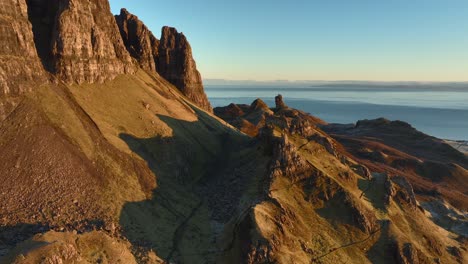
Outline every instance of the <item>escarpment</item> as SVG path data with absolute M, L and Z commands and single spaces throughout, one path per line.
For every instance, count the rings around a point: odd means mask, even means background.
M 33 85 L 38 85 L 45 81 L 45 75 L 34 42 L 34 38 L 31 24 L 28 19 L 28 7 L 25 0 L 3 0 L 0 6 L 0 36 L 1 40 L 0 44 L 0 96 L 17 96 L 32 88 Z
M 18 102 L 18 97 L 47 81 L 46 73 L 43 68 L 35 46 L 31 23 L 28 18 L 28 7 L 25 0 L 3 0 L 0 4 L 0 121 L 4 119 L 14 108 Z
M 115 16 L 121 35 L 125 45 L 131 56 L 137 60 L 140 67 L 149 71 L 158 72 L 157 68 L 159 49 L 159 41 L 137 16 L 129 13 L 126 9 L 122 9 L 119 15 Z
M 99 83 L 112 80 L 120 74 L 133 73 L 140 67 L 153 72 L 157 72 L 175 86 L 194 103 L 208 111 L 212 111 L 210 104 L 204 92 L 201 77 L 193 60 L 191 48 L 185 37 L 174 29 L 163 28 L 162 44 L 137 17 L 123 10 L 120 15 L 115 17 L 111 14 L 108 0 L 87 1 L 75 0 L 5 0 L 0 7 L 0 19 L 2 43 L 0 50 L 0 94 L 3 98 L 0 104 L 0 119 L 2 119 L 16 106 L 19 96 L 50 80 L 57 82 L 61 81 L 68 84 Z
M 185 36 L 174 28 L 168 27 L 163 27 L 162 32 L 159 49 L 158 69 L 160 74 L 179 89 L 185 95 L 190 99 L 203 108 L 209 111 L 212 111 L 211 106 L 204 92 L 201 76 L 196 67 L 196 64 L 192 55 L 192 49 Z
M 121 34 L 127 49 L 130 53 L 138 62 L 140 66 L 144 69 L 158 73 L 181 91 L 186 96 L 197 105 L 206 110 L 212 112 L 211 106 L 204 91 L 201 75 L 197 69 L 196 64 L 193 58 L 191 47 L 186 37 L 174 28 L 166 26 L 162 28 L 161 40 L 158 40 L 148 28 L 134 15 L 129 13 L 126 9 L 122 9 L 120 15 L 115 16 Z
M 53 27 L 52 38 L 49 48 L 51 49 L 51 64 L 50 68 L 51 72 L 57 75 L 59 79 L 67 83 L 89 83 L 102 82 L 113 79 L 120 74 L 134 72 L 133 68 L 131 58 L 126 49 L 120 36 L 119 31 L 114 18 L 110 11 L 108 0 L 84 1 L 75 0 L 57 1 L 31 1 L 40 3 L 43 8 L 50 8 L 50 5 L 57 4 L 56 13 L 49 14 L 53 18 L 54 25 L 48 25 Z
M 2 58 L 0 72 L 2 93 L 14 95 L 20 94 L 24 91 L 45 81 L 45 70 L 54 75 L 58 80 L 68 83 L 90 83 L 101 82 L 115 78 L 119 74 L 130 73 L 134 71 L 131 58 L 125 48 L 107 0 L 88 1 L 70 0 L 59 1 L 37 0 L 6 0 L 1 4 L 2 42 L 0 53 Z
M 125 10 L 113 18 L 106 0 L 5 0 L 0 3 L 0 105 L 0 115 L 7 116 L 0 124 L 0 263 L 326 263 L 467 263 L 467 202 L 468 164 L 465 156 L 438 139 L 425 135 L 405 123 L 382 119 L 362 121 L 355 125 L 330 124 L 312 115 L 287 106 L 287 97 L 278 96 L 271 107 L 259 98 L 249 105 L 235 103 L 213 110 L 219 117 L 213 117 L 186 37 L 172 28 L 164 27 L 160 42 L 138 18 Z

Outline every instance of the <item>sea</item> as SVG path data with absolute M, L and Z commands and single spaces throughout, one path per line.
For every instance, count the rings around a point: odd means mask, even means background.
M 383 117 L 392 120 L 399 120 L 407 122 L 417 129 L 427 134 L 444 139 L 468 141 L 468 87 L 453 86 L 443 87 L 418 85 L 414 87 L 407 86 L 337 85 L 293 86 L 283 86 L 279 85 L 271 86 L 247 85 L 205 85 L 206 92 L 213 107 L 225 106 L 231 103 L 242 104 L 249 104 L 257 98 L 262 98 L 269 106 L 274 106 L 274 97 L 279 94 L 283 95 L 283 99 L 288 106 L 307 112 L 324 120 L 329 123 L 349 124 L 364 119 L 373 119 Z

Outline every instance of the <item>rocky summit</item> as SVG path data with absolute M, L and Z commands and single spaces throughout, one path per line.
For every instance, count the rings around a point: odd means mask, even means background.
M 187 38 L 172 27 L 164 27 L 159 41 L 136 15 L 124 9 L 116 16 L 112 16 L 107 0 L 1 0 L 0 12 L 0 263 L 354 263 L 468 263 L 468 158 L 445 141 L 426 135 L 405 122 L 383 119 L 358 121 L 354 124 L 330 124 L 311 114 L 288 106 L 288 98 L 278 95 L 272 107 L 259 98 L 249 104 L 231 104 L 211 110 Z
M 161 35 L 161 39 L 159 49 L 158 67 L 160 75 L 165 78 L 180 90 L 185 95 L 190 99 L 206 110 L 212 111 L 211 106 L 206 96 L 203 92 L 202 78 L 196 67 L 195 61 L 193 60 L 191 47 L 183 33 L 179 33 L 175 28 L 169 27 L 163 27 Z
M 157 72 L 157 68 L 159 55 L 159 41 L 137 16 L 129 13 L 126 9 L 122 9 L 119 15 L 115 16 L 122 38 L 127 49 L 131 56 L 136 59 L 141 68 L 150 71 Z
M 138 18 L 134 15 L 129 13 L 126 9 L 122 9 L 120 15 L 115 17 L 128 52 L 138 61 L 139 66 L 144 69 L 158 73 L 181 91 L 186 96 L 192 101 L 205 110 L 212 112 L 211 106 L 204 91 L 201 75 L 198 71 L 192 55 L 192 50 L 190 45 L 186 38 L 182 33 L 178 33 L 176 29 L 171 27 L 162 27 L 161 40 L 158 40 Z

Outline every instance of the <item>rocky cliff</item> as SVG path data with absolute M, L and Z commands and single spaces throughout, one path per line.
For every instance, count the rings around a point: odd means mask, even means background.
M 0 96 L 5 95 L 16 96 L 31 88 L 31 84 L 39 84 L 45 80 L 45 73 L 42 68 L 41 62 L 37 53 L 32 32 L 32 27 L 28 19 L 28 9 L 25 0 L 3 0 L 0 6 L 0 38 L 1 42 L 0 49 Z
M 0 4 L 0 120 L 3 120 L 6 115 L 12 110 L 17 103 L 17 97 L 27 91 L 30 91 L 33 87 L 44 83 L 47 79 L 35 47 L 31 24 L 28 19 L 28 9 L 25 0 L 3 0 Z
M 211 106 L 204 91 L 202 79 L 192 55 L 192 50 L 190 45 L 185 36 L 174 28 L 168 27 L 163 27 L 161 35 L 161 40 L 159 41 L 137 16 L 129 13 L 126 9 L 122 9 L 120 14 L 115 17 L 126 47 L 129 52 L 138 62 L 140 66 L 144 69 L 157 72 L 163 77 L 175 86 L 186 96 L 199 106 L 208 111 L 213 112 Z
M 53 59 L 52 71 L 62 80 L 68 83 L 101 82 L 115 78 L 118 74 L 129 73 L 133 71 L 131 58 L 126 50 L 119 33 L 119 30 L 111 13 L 109 4 L 107 0 L 84 1 L 82 0 L 68 0 L 64 1 L 55 1 L 57 13 L 51 15 L 55 17 L 52 35 L 51 45 L 52 61 Z M 42 6 L 50 8 L 51 2 L 44 0 Z
M 0 103 L 0 121 L 17 105 L 18 96 L 51 79 L 68 83 L 100 83 L 114 79 L 118 74 L 134 73 L 138 66 L 146 70 L 159 73 L 199 106 L 211 112 L 211 107 L 204 92 L 200 75 L 193 60 L 190 46 L 185 37 L 174 29 L 163 28 L 163 41 L 160 46 L 159 41 L 138 18 L 123 9 L 120 15 L 115 17 L 111 14 L 108 0 L 91 1 L 87 0 L 4 0 L 0 6 L 1 45 L 0 50 L 0 94 L 3 98 Z M 160 50 L 163 55 L 159 57 Z M 137 63 L 133 63 L 133 57 Z M 7 96 L 12 98 L 5 100 Z
M 187 96 L 209 109 L 187 40 L 174 29 L 165 28 L 159 45 L 136 17 L 124 12 L 115 19 L 110 15 L 107 1 L 69 0 L 18 0 L 0 2 L 2 77 L 2 100 L 14 98 L 8 103 L 15 108 L 0 125 L 0 263 L 311 263 L 468 263 L 467 216 L 468 162 L 465 156 L 438 139 L 427 136 L 404 123 L 385 120 L 362 121 L 355 125 L 328 124 L 320 119 L 290 107 L 278 96 L 272 109 L 259 98 L 250 105 L 230 105 L 215 111 L 233 126 L 186 102 Z M 146 68 L 133 73 L 132 64 Z M 124 38 L 119 40 L 118 19 Z M 163 78 L 172 79 L 173 85 Z
M 45 81 L 45 69 L 53 74 L 60 80 L 68 83 L 101 82 L 115 78 L 119 74 L 134 72 L 130 55 L 126 50 L 113 17 L 107 0 L 88 1 L 72 0 L 59 1 L 37 0 L 8 0 L 2 1 L 0 13 L 2 44 L 0 48 L 0 62 L 1 94 L 17 95 L 33 86 Z
M 170 82 L 176 86 L 187 97 L 206 110 L 213 111 L 204 91 L 201 76 L 196 67 L 196 64 L 192 55 L 192 50 L 190 45 L 186 38 L 182 33 L 178 33 L 175 28 L 167 27 L 163 27 L 161 36 L 161 40 L 159 48 L 159 54 L 158 65 L 159 73 Z
M 115 18 L 119 27 L 120 33 L 125 45 L 131 56 L 137 60 L 140 67 L 146 70 L 157 72 L 157 66 L 159 50 L 159 41 L 147 27 L 134 15 L 129 13 L 126 9 L 122 9 L 120 15 L 116 15 Z

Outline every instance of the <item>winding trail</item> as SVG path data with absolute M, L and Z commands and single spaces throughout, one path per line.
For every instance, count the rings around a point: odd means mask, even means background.
M 196 213 L 202 205 L 203 203 L 201 200 L 192 210 L 188 216 L 181 222 L 174 232 L 171 250 L 166 258 L 169 263 L 173 257 L 175 252 L 177 251 L 179 246 L 179 242 L 181 241 L 187 225 L 191 219 Z
M 342 245 L 336 248 L 333 248 L 328 251 L 328 252 L 317 257 L 312 259 L 311 262 L 312 263 L 318 263 L 318 261 L 327 256 L 341 249 L 342 249 L 360 244 L 365 242 L 372 238 L 373 236 L 382 230 L 382 225 L 381 227 L 374 231 L 369 234 L 369 236 L 362 240 L 357 241 Z

